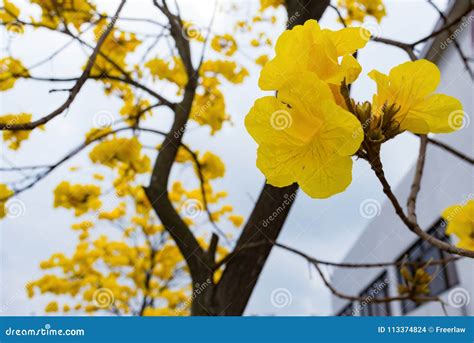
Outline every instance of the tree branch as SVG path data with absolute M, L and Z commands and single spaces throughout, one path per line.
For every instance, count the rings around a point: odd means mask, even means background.
M 89 59 L 85 69 L 75 85 L 70 91 L 69 97 L 66 100 L 61 106 L 49 114 L 42 118 L 32 122 L 22 124 L 0 123 L 0 130 L 8 130 L 12 131 L 27 130 L 31 130 L 37 127 L 45 124 L 52 119 L 65 111 L 71 105 L 83 86 L 87 80 L 94 64 L 101 47 L 114 27 L 115 21 L 112 21 L 99 39 L 95 48 Z M 118 17 L 126 2 L 126 0 L 122 0 L 114 16 L 114 17 Z

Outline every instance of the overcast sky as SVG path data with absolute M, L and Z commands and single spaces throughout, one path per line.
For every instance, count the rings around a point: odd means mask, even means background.
M 69 228 L 74 219 L 70 211 L 53 209 L 53 189 L 63 178 L 86 183 L 92 173 L 84 153 L 20 196 L 26 212 L 21 217 L 6 219 L 1 222 L 1 292 L 2 314 L 15 315 L 42 314 L 42 307 L 50 298 L 38 297 L 31 300 L 26 297 L 24 286 L 27 282 L 42 275 L 37 265 L 56 251 L 72 251 L 77 240 Z M 354 162 L 353 182 L 345 192 L 325 200 L 313 200 L 300 192 L 279 240 L 316 256 L 336 261 L 341 259 L 370 220 L 359 215 L 359 205 L 364 199 L 371 198 L 383 202 L 384 198 L 378 183 L 365 162 Z M 209 139 L 207 128 L 193 129 L 186 134 L 185 141 L 199 150 L 211 150 L 223 158 L 227 167 L 226 177 L 217 183 L 216 188 L 229 190 L 229 201 L 239 213 L 248 216 L 264 182 L 264 177 L 255 167 L 256 145 L 243 127 L 244 118 L 255 99 L 264 94 L 257 88 L 258 69 L 239 55 L 252 74 L 243 85 L 225 87 L 228 110 L 232 117 L 232 125 L 227 123 L 219 133 Z M 331 315 L 329 294 L 317 276 L 309 274 L 307 263 L 298 257 L 274 248 L 247 308 L 246 314 L 303 315 Z M 103 96 L 99 86 L 91 82 L 85 86 L 69 111 L 49 124 L 45 132 L 34 132 L 17 154 L 3 149 L 2 166 L 51 163 L 79 144 L 91 126 L 94 114 L 101 111 L 116 112 L 120 105 L 118 101 Z M 385 1 L 388 15 L 376 29 L 381 36 L 411 42 L 430 34 L 438 14 L 423 0 Z M 57 93 L 49 94 L 48 90 L 59 86 L 19 80 L 14 90 L 0 93 L 1 113 L 30 112 L 37 116 L 59 106 L 65 94 Z M 387 73 L 391 67 L 407 60 L 406 54 L 398 49 L 370 42 L 358 55 L 363 71 L 352 92 L 357 100 L 369 100 L 375 90 L 375 85 L 365 74 L 374 68 Z M 27 30 L 21 38 L 13 38 L 12 51 L 28 66 L 40 60 L 67 41 L 57 35 Z M 395 186 L 414 162 L 417 143 L 412 136 L 405 134 L 384 146 L 386 173 Z M 86 58 L 81 49 L 73 47 L 65 51 L 63 55 L 39 70 L 43 75 L 76 76 Z M 179 1 L 184 17 L 205 26 L 209 20 L 213 1 Z M 147 0 L 128 1 L 123 13 L 131 17 L 147 17 L 154 12 Z M 292 302 L 283 308 L 273 306 L 270 298 L 273 291 L 280 288 L 287 289 L 291 294 Z M 339 28 L 334 11 L 328 9 L 321 22 L 324 27 Z M 218 15 L 215 25 L 215 32 L 228 33 L 229 17 Z M 281 10 L 277 12 L 280 19 L 270 34 L 275 39 L 284 28 L 285 13 Z M 170 124 L 170 115 L 165 113 L 150 123 L 165 130 Z M 99 7 L 112 13 L 117 5 L 117 1 L 98 1 Z M 243 7 L 256 8 L 258 0 L 238 2 Z M 68 168 L 72 166 L 86 166 L 72 175 Z M 2 31 L 2 56 L 8 38 Z M 137 25 L 133 29 L 144 31 L 148 28 Z M 447 1 L 439 1 L 443 8 Z M 222 1 L 224 10 L 228 2 Z

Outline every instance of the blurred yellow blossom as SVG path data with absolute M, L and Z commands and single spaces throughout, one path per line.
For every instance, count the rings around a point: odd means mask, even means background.
M 3 130 L 3 140 L 9 143 L 8 147 L 13 150 L 18 150 L 20 147 L 22 142 L 28 139 L 32 130 L 17 130 L 13 131 L 7 130 Z M 8 125 L 15 125 L 27 123 L 31 122 L 32 115 L 25 113 L 18 114 L 11 114 L 0 116 L 0 123 Z
M 8 0 L 3 0 L 3 6 L 0 10 L 0 22 L 4 24 L 7 24 L 15 21 L 18 17 L 20 13 L 20 10 L 16 7 L 14 3 Z
M 383 17 L 386 16 L 386 10 L 382 0 L 338 0 L 338 7 L 342 8 L 345 12 L 344 20 L 347 24 L 351 24 L 354 21 L 363 22 L 366 16 L 371 16 L 375 18 L 379 23 Z
M 0 91 L 4 91 L 13 88 L 14 85 L 17 79 L 21 77 L 25 77 L 29 76 L 28 70 L 23 66 L 22 62 L 18 60 L 11 57 L 8 57 L 0 59 Z
M 62 181 L 56 188 L 54 192 L 54 208 L 61 207 L 75 210 L 75 215 L 79 216 L 90 210 L 97 210 L 102 206 L 99 197 L 101 193 L 100 187 L 93 185 L 85 185 L 77 184 L 73 185 L 66 181 Z
M 460 248 L 474 250 L 474 200 L 469 200 L 468 202 L 462 205 L 454 205 L 449 207 L 443 211 L 442 216 L 447 222 L 447 226 L 446 233 L 450 235 L 454 235 L 458 237 L 459 241 L 457 244 Z
M 6 216 L 7 212 L 5 205 L 8 200 L 14 193 L 8 186 L 4 184 L 0 184 L 0 218 L 4 218 Z

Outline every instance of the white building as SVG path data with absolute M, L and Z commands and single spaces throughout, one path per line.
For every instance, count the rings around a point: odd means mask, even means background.
M 332 295 L 333 315 L 410 315 L 423 316 L 444 315 L 441 305 L 433 302 L 418 305 L 410 301 L 397 301 L 386 304 L 370 303 L 370 296 L 378 297 L 397 296 L 400 278 L 397 269 L 393 266 L 385 268 L 358 269 L 350 268 L 336 268 L 331 278 L 332 285 L 341 293 L 369 298 L 368 304 L 353 302 Z M 474 194 L 472 165 L 436 146 L 428 145 L 425 171 L 417 204 L 417 215 L 420 226 L 441 238 L 447 239 L 444 235 L 444 229 L 440 223 L 440 214 L 446 207 L 464 202 Z M 417 236 L 410 232 L 396 215 L 391 204 L 387 200 L 383 205 L 379 216 L 375 217 L 352 247 L 343 262 L 362 263 L 389 262 L 398 260 L 405 256 L 411 261 L 434 259 L 439 259 L 448 256 L 427 243 L 421 243 Z M 448 315 L 474 315 L 474 260 L 465 258 L 436 269 L 434 265 L 427 270 L 436 275 L 430 286 L 431 295 L 437 295 L 447 303 L 452 303 L 447 308 Z M 425 46 L 423 55 L 437 64 L 442 72 L 442 80 L 438 92 L 454 96 L 462 101 L 467 117 L 465 124 L 473 120 L 473 91 L 472 82 L 453 43 L 448 41 L 448 35 L 444 33 Z M 472 123 L 456 133 L 445 135 L 437 135 L 435 138 L 472 157 L 474 153 Z M 457 27 L 453 27 L 453 33 L 467 56 L 472 58 L 473 43 L 472 32 L 473 11 Z M 414 169 L 414 165 L 394 191 L 403 206 L 410 190 Z M 449 21 L 460 16 L 470 5 L 468 0 L 451 1 L 446 14 Z M 440 21 L 436 27 L 441 27 L 444 23 Z M 456 243 L 453 236 L 451 242 Z

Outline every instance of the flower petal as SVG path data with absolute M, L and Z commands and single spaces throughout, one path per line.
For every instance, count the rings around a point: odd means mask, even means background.
M 258 98 L 255 102 L 254 105 L 245 119 L 245 124 L 247 129 L 250 134 L 258 144 L 265 144 L 278 147 L 285 147 L 295 145 L 305 145 L 313 133 L 309 128 L 314 127 L 313 119 L 303 113 L 298 113 L 295 119 L 295 111 L 284 104 L 274 97 L 269 97 Z
M 307 149 L 306 147 L 299 147 L 275 148 L 264 145 L 260 145 L 257 152 L 257 166 L 267 179 L 267 183 L 277 187 L 285 187 L 297 181 L 297 175 L 302 169 L 303 158 Z
M 371 35 L 369 31 L 362 27 L 349 27 L 351 28 L 346 28 L 336 31 L 326 29 L 322 30 L 330 39 L 336 48 L 336 52 L 338 56 L 342 56 L 352 54 L 357 50 L 362 48 L 366 45 L 369 40 Z
M 325 118 L 323 126 L 319 133 L 319 137 L 316 144 L 320 144 L 326 147 L 332 147 L 340 156 L 349 156 L 357 152 L 363 140 L 364 136 L 362 127 L 358 119 L 351 113 L 345 110 L 331 101 L 324 101 L 322 104 L 322 110 Z
M 462 105 L 460 101 L 453 97 L 442 94 L 434 94 L 413 106 L 408 112 L 405 117 L 401 122 L 401 128 L 417 134 L 438 133 L 447 133 L 455 131 L 460 128 L 462 122 L 462 118 L 464 114 L 462 110 Z
M 318 150 L 313 150 L 311 154 L 306 154 L 304 159 L 303 170 L 298 179 L 298 183 L 304 192 L 313 198 L 327 198 L 343 191 L 348 187 L 352 179 L 352 159 L 349 157 L 342 157 L 335 153 L 329 154 L 323 149 Z

